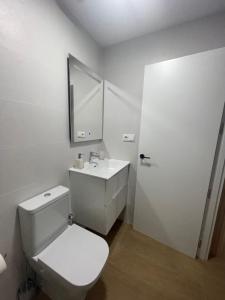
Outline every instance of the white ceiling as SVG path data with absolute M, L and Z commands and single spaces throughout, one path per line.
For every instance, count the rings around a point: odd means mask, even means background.
M 65 12 L 75 23 L 79 22 L 101 46 L 106 46 L 146 34 L 147 33 L 153 32 L 199 18 L 220 12 L 225 11 L 225 0 L 57 0 L 60 6 Z

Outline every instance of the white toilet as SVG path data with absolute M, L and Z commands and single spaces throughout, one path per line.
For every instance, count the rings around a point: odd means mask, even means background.
M 41 279 L 40 284 L 41 289 L 51 298 L 55 300 L 78 300 L 85 299 L 88 290 L 95 284 L 99 277 L 107 260 L 109 252 L 108 246 L 104 239 L 76 225 L 68 226 L 68 217 L 70 210 L 69 189 L 62 186 L 58 186 L 46 192 L 24 202 L 19 205 L 19 215 L 23 246 L 24 251 L 32 267 L 37 273 Z

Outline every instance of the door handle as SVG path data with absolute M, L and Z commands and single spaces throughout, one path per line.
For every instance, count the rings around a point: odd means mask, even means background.
M 150 159 L 150 157 L 148 156 L 143 155 L 145 154 L 141 154 L 139 155 L 140 159 Z

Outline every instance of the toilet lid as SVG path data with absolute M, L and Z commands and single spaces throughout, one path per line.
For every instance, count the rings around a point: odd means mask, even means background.
M 90 284 L 97 279 L 105 264 L 109 253 L 109 249 L 106 241 L 102 238 L 77 225 L 69 226 L 69 227 L 36 257 L 44 265 L 49 268 L 71 284 L 77 286 L 85 286 Z

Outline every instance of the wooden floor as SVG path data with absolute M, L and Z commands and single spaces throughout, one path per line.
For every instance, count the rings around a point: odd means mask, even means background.
M 109 237 L 110 249 L 110 256 L 101 278 L 90 291 L 86 300 L 161 300 L 165 299 L 170 300 L 212 300 L 225 300 L 225 261 L 221 259 L 216 258 L 204 263 L 190 258 L 167 247 L 139 233 L 132 230 L 131 226 L 123 224 L 118 228 L 118 223 L 116 227 Z M 35 300 L 49 300 L 45 295 L 41 294 Z

